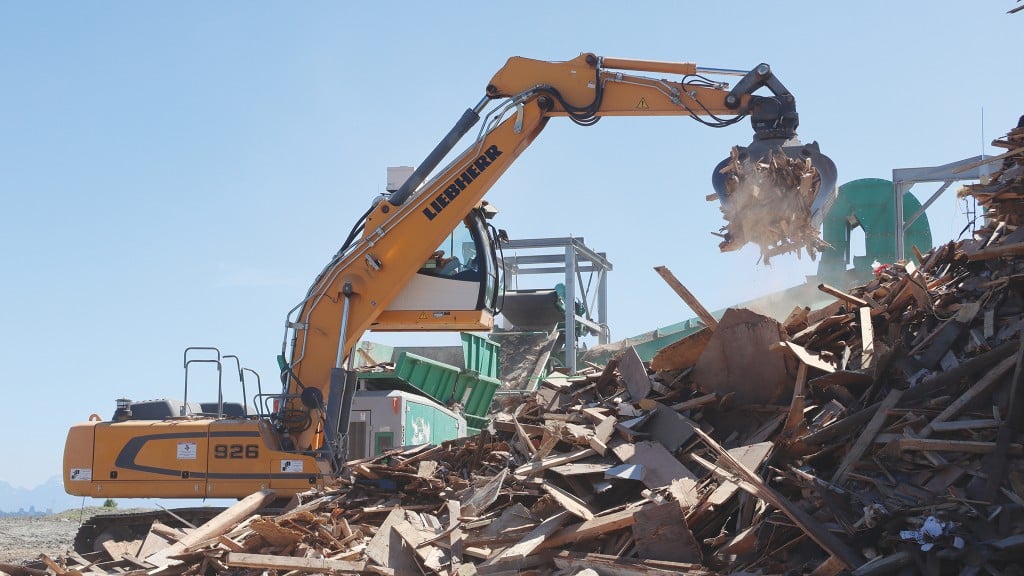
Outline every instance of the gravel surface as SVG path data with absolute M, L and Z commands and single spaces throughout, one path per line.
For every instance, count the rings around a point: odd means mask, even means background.
M 123 510 L 93 507 L 87 507 L 44 516 L 28 517 L 0 517 L 0 563 L 21 564 L 38 560 L 41 553 L 53 558 L 64 557 L 73 547 L 75 536 L 82 521 L 98 514 L 107 513 L 123 513 L 143 511 L 139 509 L 129 509 Z
M 75 535 L 79 526 L 78 511 L 75 511 L 73 520 L 70 513 L 33 517 L 0 517 L 0 562 L 9 563 L 20 563 L 39 559 L 40 554 L 44 553 L 51 557 L 63 556 L 72 548 Z

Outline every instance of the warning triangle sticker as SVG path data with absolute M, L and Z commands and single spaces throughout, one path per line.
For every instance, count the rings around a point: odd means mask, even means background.
M 636 107 L 636 109 L 641 110 L 648 110 L 649 106 L 645 98 L 642 97 L 638 103 Z

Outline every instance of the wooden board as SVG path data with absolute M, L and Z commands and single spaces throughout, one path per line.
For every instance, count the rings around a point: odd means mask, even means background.
M 728 309 L 696 365 L 693 378 L 697 386 L 703 393 L 714 392 L 722 396 L 734 394 L 734 404 L 771 404 L 784 399 L 788 403 L 792 390 L 793 380 L 786 367 L 784 356 L 771 351 L 771 346 L 777 344 L 785 336 L 779 323 L 773 319 L 745 309 Z M 751 378 L 750 374 L 757 374 L 758 378 Z
M 654 440 L 658 441 L 667 449 L 673 453 L 693 437 L 693 430 L 698 424 L 667 406 L 651 400 L 647 400 L 653 408 L 653 416 L 647 424 L 646 429 Z
M 623 510 L 600 516 L 596 516 L 592 519 L 581 523 L 567 526 L 554 534 L 544 542 L 541 548 L 545 549 L 573 544 L 590 540 L 611 532 L 631 527 L 635 521 L 635 513 L 642 508 L 628 508 Z
M 651 369 L 656 371 L 665 370 L 681 370 L 694 366 L 710 341 L 713 333 L 711 329 L 704 327 L 696 332 L 662 348 L 656 353 L 651 362 Z
M 625 382 L 630 395 L 633 401 L 638 401 L 644 398 L 650 393 L 651 387 L 651 382 L 646 369 L 641 358 L 633 346 L 629 346 L 622 354 L 619 358 L 619 372 L 622 378 Z
M 411 548 L 407 546 L 399 534 L 391 529 L 396 525 L 406 520 L 406 511 L 401 509 L 394 509 L 389 514 L 369 543 L 365 551 L 366 555 L 377 564 L 393 569 L 397 572 L 404 572 L 419 571 Z
M 537 475 L 550 468 L 577 461 L 591 456 L 595 456 L 596 452 L 593 449 L 588 448 L 565 454 L 558 454 L 547 457 L 539 461 L 523 465 L 517 468 L 513 474 L 517 477 L 522 478 Z
M 594 514 L 587 504 L 574 495 L 549 482 L 545 481 L 541 488 L 557 501 L 559 505 L 567 511 L 584 520 L 588 520 L 593 518 Z
M 679 502 L 665 502 L 665 503 L 645 508 L 636 513 L 635 522 L 632 528 L 638 556 L 646 560 L 658 560 L 693 563 L 701 563 L 701 550 L 686 522 Z
M 519 542 L 484 564 L 488 565 L 520 561 L 534 552 L 571 517 L 569 511 L 561 511 L 546 519 Z
M 652 441 L 633 443 L 623 443 L 612 447 L 613 451 L 623 462 L 642 465 L 645 469 L 643 484 L 650 488 L 659 488 L 668 486 L 676 479 L 682 479 L 691 481 L 695 484 L 699 478 L 688 469 L 674 456 L 659 443 Z
M 229 552 L 225 556 L 223 561 L 227 566 L 245 568 L 259 568 L 267 570 L 292 570 L 304 572 L 310 572 L 329 573 L 337 571 L 363 573 L 367 571 L 366 563 L 322 558 L 300 558 L 296 557 Z

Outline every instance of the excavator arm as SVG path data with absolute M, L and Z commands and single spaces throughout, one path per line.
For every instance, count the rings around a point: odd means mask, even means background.
M 486 193 L 544 128 L 550 118 L 566 116 L 579 125 L 591 125 L 604 116 L 690 116 L 711 127 L 728 126 L 750 116 L 754 130 L 754 144 L 744 150 L 754 155 L 795 138 L 798 121 L 794 99 L 765 63 L 748 72 L 702 69 L 691 63 L 617 59 L 585 54 L 567 62 L 549 62 L 513 57 L 492 78 L 480 103 L 469 109 L 399 190 L 375 201 L 290 315 L 282 355 L 282 380 L 291 406 L 302 405 L 321 414 L 314 425 L 289 431 L 298 450 L 327 448 L 338 465 L 342 457 L 355 376 L 343 369 L 360 337 L 380 320 L 381 315 L 449 233 L 480 204 Z M 471 130 L 489 104 L 500 102 L 487 116 L 478 137 L 455 159 L 428 178 L 459 141 Z M 450 319 L 449 330 L 488 326 L 489 317 Z M 834 193 L 834 165 L 829 175 L 823 168 L 820 196 Z M 725 83 L 708 80 L 708 75 L 742 75 L 732 91 Z M 827 169 L 828 158 L 813 156 L 814 151 L 797 151 Z M 682 75 L 677 82 L 636 73 Z M 753 95 L 764 86 L 772 95 Z

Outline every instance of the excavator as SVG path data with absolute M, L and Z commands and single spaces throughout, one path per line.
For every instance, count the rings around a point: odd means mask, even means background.
M 754 160 L 780 152 L 816 168 L 820 184 L 808 209 L 819 224 L 836 192 L 836 166 L 813 144 L 801 145 L 795 136 L 799 121 L 794 98 L 765 63 L 747 71 L 698 67 L 695 63 L 612 58 L 586 53 L 567 61 L 543 61 L 514 56 L 492 77 L 481 100 L 463 113 L 454 126 L 396 191 L 376 197 L 287 318 L 279 362 L 282 386 L 280 393 L 256 395 L 256 415 L 224 401 L 197 403 L 187 401 L 120 402 L 111 421 L 95 415 L 69 429 L 64 454 L 64 485 L 68 494 L 101 498 L 241 498 L 266 488 L 282 498 L 331 485 L 345 467 L 356 378 L 352 365 L 354 347 L 366 331 L 490 331 L 500 304 L 498 237 L 488 220 L 494 211 L 483 196 L 554 118 L 565 117 L 579 126 L 591 126 L 605 116 L 687 116 L 709 127 L 727 127 L 749 117 L 754 132 L 752 144 L 732 152 Z M 438 170 L 439 165 L 483 118 L 483 122 L 465 150 Z M 722 205 L 729 203 L 729 191 L 719 174 L 727 159 L 715 169 L 713 183 Z M 739 76 L 735 85 L 711 78 Z

